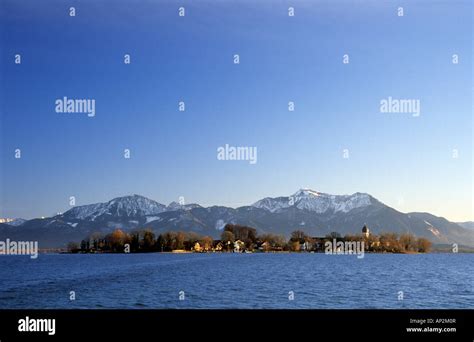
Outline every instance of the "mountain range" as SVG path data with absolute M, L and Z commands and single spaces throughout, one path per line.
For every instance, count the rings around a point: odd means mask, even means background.
M 469 228 L 473 222 L 455 223 L 429 213 L 403 213 L 392 208 L 366 193 L 355 193 L 351 195 L 332 195 L 308 189 L 301 189 L 292 195 L 272 198 L 268 197 L 249 205 L 236 208 L 221 206 L 204 207 L 197 204 L 182 204 L 174 202 L 165 205 L 148 198 L 138 195 L 119 197 L 106 202 L 73 207 L 64 213 L 45 218 L 26 220 L 18 219 L 11 222 L 0 224 L 0 240 L 6 239 L 26 241 L 38 240 L 40 248 L 52 248 L 65 247 L 69 241 L 78 242 L 93 232 L 108 233 L 118 228 L 128 231 L 147 228 L 151 229 L 157 234 L 167 231 L 193 231 L 199 234 L 218 238 L 227 222 L 255 227 L 259 233 L 269 233 L 282 234 L 287 237 L 295 230 L 302 230 L 311 236 L 322 236 L 335 231 L 342 235 L 360 233 L 362 226 L 367 225 L 372 233 L 378 234 L 385 232 L 404 233 L 408 232 L 420 237 L 426 237 L 434 243 L 446 244 L 457 243 L 461 245 L 474 246 L 474 230 Z

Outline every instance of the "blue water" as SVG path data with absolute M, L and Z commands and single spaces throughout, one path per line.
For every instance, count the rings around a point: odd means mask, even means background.
M 35 260 L 25 256 L 0 256 L 0 308 L 219 308 L 474 308 L 474 254 L 430 254 L 418 255 L 366 254 L 363 259 L 347 255 L 301 254 L 155 254 L 114 255 L 41 255 Z M 70 291 L 75 291 L 76 300 L 70 301 Z M 184 291 L 184 300 L 179 300 L 179 291 Z M 294 300 L 289 300 L 289 291 L 294 292 Z M 399 291 L 403 291 L 403 300 L 399 300 Z

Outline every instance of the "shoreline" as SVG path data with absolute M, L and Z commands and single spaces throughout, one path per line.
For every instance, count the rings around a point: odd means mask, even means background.
M 113 254 L 170 254 L 174 255 L 185 254 L 220 254 L 224 255 L 231 254 L 316 254 L 339 255 L 352 255 L 357 256 L 357 253 L 336 253 L 314 252 L 316 251 L 308 252 L 282 251 L 273 251 L 263 252 L 259 251 L 253 252 L 212 252 L 176 251 L 164 251 L 128 252 L 130 253 L 120 252 L 101 251 L 97 252 L 71 252 L 64 250 L 50 251 L 52 250 L 44 251 L 39 250 L 37 254 L 64 254 L 73 255 L 77 254 L 82 255 Z M 381 252 L 365 251 L 364 254 L 377 254 L 384 255 L 388 254 L 411 255 L 438 254 L 474 254 L 474 251 L 460 251 L 456 253 L 448 251 L 443 251 L 432 251 L 423 253 L 411 251 L 406 252 Z

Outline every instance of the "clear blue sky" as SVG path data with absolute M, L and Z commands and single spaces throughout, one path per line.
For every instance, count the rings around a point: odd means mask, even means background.
M 293 1 L 72 1 L 2 0 L 0 7 L 1 183 L 0 216 L 30 218 L 67 210 L 69 196 L 76 196 L 78 205 L 106 201 L 117 196 L 138 193 L 166 204 L 183 196 L 187 202 L 238 207 L 268 196 L 289 195 L 303 187 L 335 194 L 366 192 L 400 211 L 426 211 L 456 221 L 473 220 L 472 29 L 472 0 L 458 1 Z M 387 97 L 421 99 L 421 116 L 379 113 L 380 100 Z M 96 116 L 55 113 L 55 100 L 63 97 L 96 99 Z M 258 161 L 254 166 L 244 161 L 218 161 L 215 149 L 226 144 L 258 147 Z M 132 64 L 123 65 L 123 54 L 130 53 Z M 186 17 L 178 17 L 178 6 L 186 6 Z M 295 6 L 296 17 L 287 17 L 288 6 Z M 14 65 L 14 54 L 22 54 L 22 65 Z M 177 111 L 180 99 L 186 102 L 186 112 Z M 123 159 L 123 149 L 131 148 L 131 159 Z M 288 100 L 297 104 L 294 113 L 287 110 Z M 22 159 L 14 159 L 14 149 L 22 149 Z M 76 6 L 76 18 L 68 15 L 69 6 Z M 404 6 L 404 17 L 397 17 L 397 6 Z M 233 54 L 240 54 L 240 65 L 233 65 Z M 344 66 L 341 56 L 350 54 L 350 63 Z M 452 64 L 452 54 L 459 54 L 459 65 Z M 344 148 L 349 149 L 350 159 L 341 158 Z M 459 150 L 459 159 L 452 158 L 453 149 Z

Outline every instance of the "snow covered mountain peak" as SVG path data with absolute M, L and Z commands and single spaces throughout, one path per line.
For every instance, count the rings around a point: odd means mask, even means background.
M 356 208 L 367 206 L 373 203 L 370 195 L 363 193 L 357 193 L 350 195 L 333 195 L 315 191 L 310 189 L 300 189 L 292 195 L 287 197 L 265 198 L 253 204 L 253 206 L 259 208 L 267 210 L 271 212 L 279 212 L 286 208 L 292 207 L 317 213 L 336 212 L 348 212 Z
M 202 207 L 199 205 L 194 203 L 188 204 L 181 204 L 175 201 L 173 201 L 166 207 L 167 211 L 186 210 L 190 210 L 195 208 Z
M 315 197 L 320 196 L 320 193 L 316 191 L 307 188 L 303 188 L 299 190 L 294 194 L 293 195 L 294 197 L 309 196 L 313 196 Z
M 137 217 L 149 215 L 155 215 L 160 213 L 166 211 L 166 206 L 155 201 L 139 195 L 118 197 L 104 203 L 99 203 L 74 207 L 66 212 L 63 216 L 78 219 L 95 221 L 97 219 L 104 216 L 131 217 Z
M 138 195 L 134 194 L 136 195 L 120 197 L 113 199 L 107 203 L 107 208 L 111 210 L 115 215 L 120 216 L 139 216 L 155 214 L 159 213 L 164 211 L 165 207 L 164 205 L 143 196 Z

